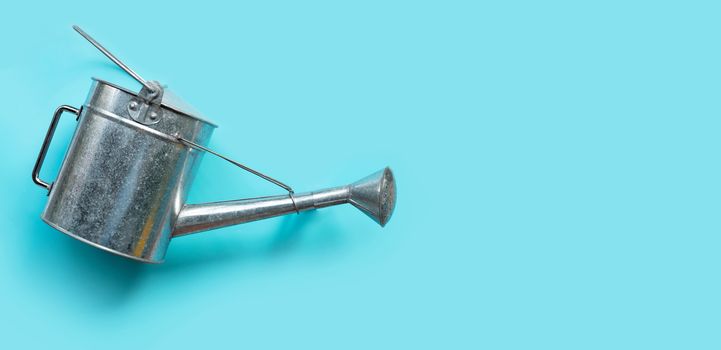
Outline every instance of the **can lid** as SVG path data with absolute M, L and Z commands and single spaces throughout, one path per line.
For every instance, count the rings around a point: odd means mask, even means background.
M 166 107 L 177 111 L 208 123 L 217 126 L 216 124 L 210 121 L 205 117 L 196 109 L 191 105 L 172 92 L 174 91 L 165 88 L 161 104 Z
M 166 87 L 165 86 L 161 104 L 164 107 L 174 111 L 209 124 L 214 127 L 218 126 L 217 124 L 210 120 L 192 106 L 183 100 Z M 92 77 L 93 80 L 103 84 L 111 86 L 126 93 L 136 96 L 140 95 L 131 89 L 127 88 L 121 86 L 103 79 L 95 77 Z

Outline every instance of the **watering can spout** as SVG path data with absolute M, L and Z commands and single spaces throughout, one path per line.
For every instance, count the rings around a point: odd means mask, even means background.
M 393 212 L 396 198 L 396 187 L 392 171 L 387 167 L 352 184 L 308 193 L 257 198 L 192 205 L 185 205 L 178 215 L 173 232 L 173 237 L 269 218 L 277 216 L 336 205 L 349 203 L 356 207 L 382 226 L 388 222 Z

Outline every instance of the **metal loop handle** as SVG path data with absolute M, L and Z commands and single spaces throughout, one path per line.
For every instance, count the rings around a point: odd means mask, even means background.
M 63 112 L 69 112 L 79 116 L 81 110 L 74 107 L 66 105 L 62 105 L 56 109 L 42 145 L 41 149 L 33 169 L 32 178 L 34 183 L 50 191 L 52 187 L 52 183 L 48 183 L 40 178 L 40 173 L 44 160 L 60 118 Z

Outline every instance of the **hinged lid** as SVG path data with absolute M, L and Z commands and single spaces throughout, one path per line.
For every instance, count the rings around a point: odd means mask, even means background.
M 114 84 L 110 85 L 137 95 L 136 99 L 132 100 L 128 106 L 128 113 L 133 120 L 144 125 L 150 125 L 155 124 L 162 120 L 163 115 L 161 107 L 166 107 L 215 126 L 215 124 L 209 121 L 187 103 L 171 92 L 167 88 L 157 81 L 152 80 L 150 81 L 146 80 L 125 64 L 98 42 L 77 26 L 74 25 L 73 28 L 107 57 L 119 67 L 137 81 L 143 86 L 139 93 L 134 93 L 129 90 L 118 86 Z

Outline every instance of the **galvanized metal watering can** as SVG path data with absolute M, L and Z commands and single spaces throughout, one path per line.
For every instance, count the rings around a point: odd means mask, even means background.
M 138 93 L 95 78 L 85 104 L 80 108 L 63 105 L 56 110 L 37 159 L 32 176 L 35 183 L 49 191 L 47 204 L 41 216 L 44 221 L 61 232 L 96 247 L 128 258 L 151 263 L 162 262 L 171 239 L 186 234 L 313 209 L 348 203 L 356 207 L 383 226 L 389 221 L 395 205 L 396 189 L 391 169 L 386 168 L 350 185 L 296 195 L 288 185 L 214 152 L 206 147 L 216 125 L 204 119 L 196 112 L 175 98 L 158 82 L 143 79 L 78 27 L 73 28 L 144 87 Z M 186 197 L 202 156 L 207 151 L 287 190 L 287 195 L 202 204 L 186 204 Z M 40 170 L 59 120 L 63 113 L 76 115 L 78 124 L 56 180 L 51 183 L 40 178 Z

